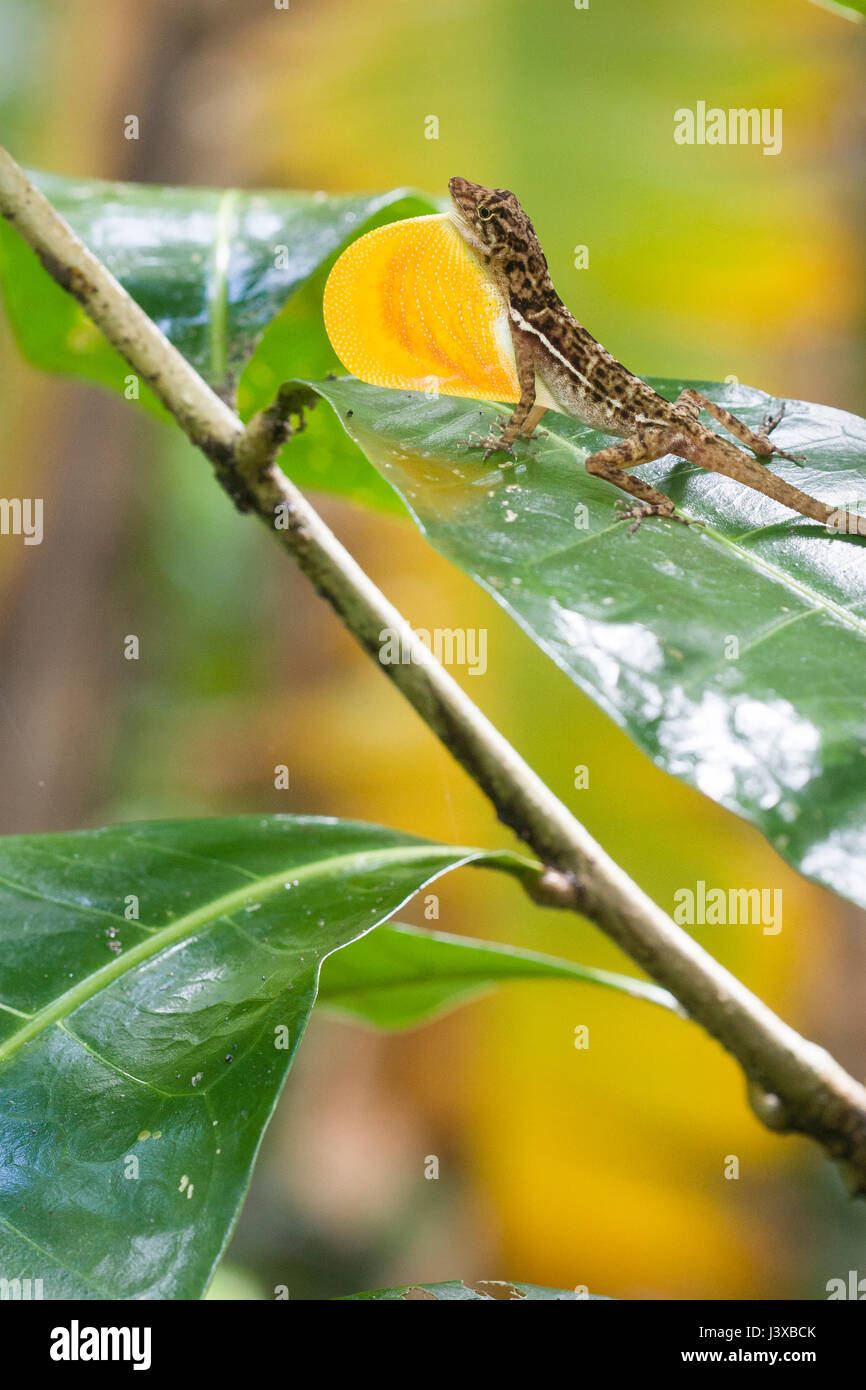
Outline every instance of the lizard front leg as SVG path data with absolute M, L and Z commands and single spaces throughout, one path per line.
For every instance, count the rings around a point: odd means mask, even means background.
M 774 417 L 768 417 L 760 432 L 753 431 L 729 411 L 718 405 L 691 388 L 686 388 L 674 402 L 675 407 L 686 411 L 697 419 L 702 408 L 759 458 L 768 458 L 775 455 L 793 462 L 801 461 L 774 446 L 768 434 L 780 421 L 784 413 L 784 406 Z
M 535 368 L 533 351 L 527 335 L 512 327 L 512 336 L 518 380 L 521 393 L 520 398 L 507 421 L 497 432 L 494 425 L 486 437 L 479 438 L 476 443 L 470 443 L 469 448 L 481 448 L 485 459 L 498 450 L 503 450 L 513 455 L 513 443 L 521 432 L 531 434 L 544 409 L 535 406 Z
M 626 506 L 618 520 L 633 519 L 634 524 L 628 528 L 630 532 L 636 531 L 645 517 L 655 515 L 691 524 L 690 520 L 677 515 L 673 501 L 665 494 L 641 480 L 630 476 L 622 470 L 653 461 L 670 451 L 678 434 L 671 429 L 655 427 L 641 428 L 620 443 L 605 448 L 590 455 L 584 465 L 590 474 L 600 477 L 635 498 L 643 505 Z

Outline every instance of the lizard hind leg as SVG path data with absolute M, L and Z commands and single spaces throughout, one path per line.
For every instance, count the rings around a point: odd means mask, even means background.
M 721 474 L 773 499 L 793 511 L 827 525 L 840 515 L 840 511 L 802 492 L 777 474 L 719 436 L 699 426 L 692 435 L 682 434 L 677 443 L 677 451 L 683 458 L 700 467 Z
M 691 388 L 686 388 L 674 402 L 675 407 L 685 411 L 697 419 L 702 409 L 723 426 L 731 435 L 748 448 L 759 458 L 781 457 L 793 462 L 801 462 L 801 460 L 784 452 L 773 444 L 769 436 L 770 431 L 778 424 L 784 413 L 784 407 L 775 415 L 766 419 L 760 431 L 754 431 L 730 412 Z
M 588 456 L 585 465 L 587 472 L 604 480 L 635 498 L 640 505 L 617 504 L 624 508 L 618 520 L 632 519 L 634 524 L 628 528 L 632 534 L 645 518 L 654 515 L 692 524 L 690 520 L 678 515 L 673 501 L 665 494 L 642 480 L 631 476 L 623 470 L 653 461 L 670 451 L 675 436 L 672 430 L 654 428 L 639 431 L 617 444 L 607 447 Z

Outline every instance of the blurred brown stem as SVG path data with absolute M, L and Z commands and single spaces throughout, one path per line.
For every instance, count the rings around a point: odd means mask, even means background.
M 0 210 L 37 254 L 48 273 L 77 301 L 213 464 L 219 479 L 241 509 L 256 511 L 377 665 L 384 629 L 397 634 L 411 660 L 381 667 L 491 801 L 500 819 L 534 850 L 546 866 L 530 888 L 536 900 L 577 911 L 594 922 L 640 966 L 678 999 L 688 1015 L 731 1052 L 747 1075 L 752 1109 L 769 1128 L 807 1133 L 846 1168 L 851 1190 L 866 1196 L 866 1090 L 823 1049 L 800 1036 L 685 933 L 613 861 L 471 701 L 324 524 L 318 514 L 275 463 L 287 431 L 286 420 L 303 400 L 284 391 L 274 406 L 255 417 L 247 427 L 209 387 L 100 262 L 86 248 L 8 154 L 0 148 Z

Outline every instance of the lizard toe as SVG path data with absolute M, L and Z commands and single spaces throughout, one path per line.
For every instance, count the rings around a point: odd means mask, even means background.
M 648 517 L 656 516 L 665 519 L 676 521 L 687 526 L 694 525 L 704 527 L 704 522 L 698 519 L 685 517 L 678 513 L 672 503 L 637 503 L 629 504 L 622 502 L 616 502 L 617 514 L 614 520 L 619 521 L 630 520 L 632 524 L 628 527 L 629 536 L 634 534 Z
M 483 450 L 482 456 L 485 461 L 493 454 L 497 452 L 504 452 L 512 459 L 516 458 L 516 454 L 512 444 L 504 442 L 501 436 L 492 431 L 485 436 L 474 434 L 469 437 L 468 446 L 469 450 Z

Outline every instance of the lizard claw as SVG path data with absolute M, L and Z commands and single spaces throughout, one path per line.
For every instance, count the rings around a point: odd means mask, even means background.
M 632 524 L 628 528 L 628 532 L 631 536 L 638 530 L 645 519 L 652 516 L 656 516 L 678 522 L 687 526 L 694 525 L 703 527 L 705 523 L 698 519 L 685 517 L 677 513 L 672 503 L 632 503 L 616 502 L 616 521 L 632 520 Z

